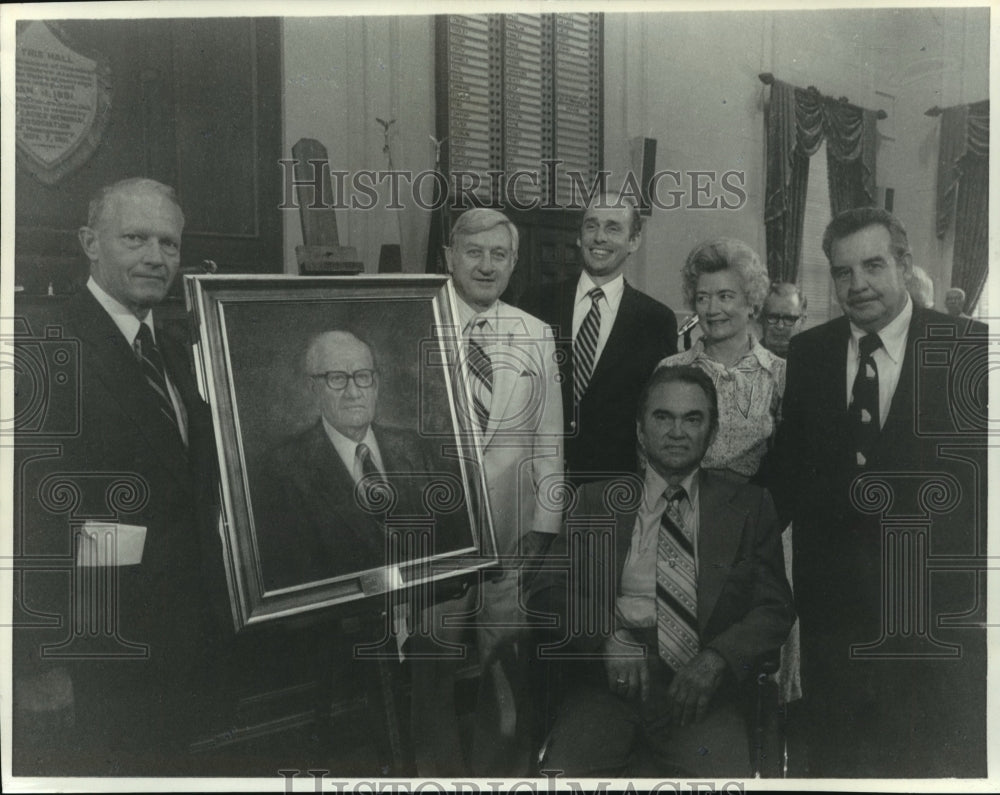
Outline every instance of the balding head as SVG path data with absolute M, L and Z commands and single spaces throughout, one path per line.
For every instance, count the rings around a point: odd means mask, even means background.
M 957 287 L 953 287 L 947 290 L 944 303 L 947 313 L 953 316 L 958 316 L 964 312 L 966 297 L 966 292 L 962 289 Z
M 311 339 L 304 357 L 304 365 L 311 389 L 318 399 L 321 415 L 338 432 L 355 441 L 361 441 L 374 418 L 378 393 L 378 376 L 372 350 L 366 343 L 350 332 L 337 330 L 320 333 Z
M 161 183 L 146 178 L 136 178 L 121 181 L 100 190 L 90 203 L 87 226 L 81 227 L 78 234 L 81 245 L 90 263 L 90 274 L 98 286 L 139 318 L 144 319 L 150 309 L 165 298 L 180 266 L 180 250 L 184 219 L 174 191 Z

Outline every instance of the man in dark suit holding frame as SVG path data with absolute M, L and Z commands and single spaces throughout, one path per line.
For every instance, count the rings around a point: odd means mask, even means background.
M 80 434 L 61 438 L 62 451 L 39 490 L 23 494 L 25 554 L 66 562 L 62 570 L 22 571 L 24 608 L 61 617 L 58 631 L 25 628 L 15 631 L 14 693 L 14 773 L 97 775 L 180 774 L 194 770 L 189 745 L 212 727 L 215 661 L 219 643 L 210 600 L 220 595 L 222 573 L 217 522 L 215 452 L 210 413 L 198 392 L 186 347 L 153 319 L 154 308 L 162 302 L 178 272 L 184 217 L 173 189 L 153 180 L 134 177 L 102 189 L 91 202 L 87 224 L 78 234 L 91 268 L 87 285 L 66 304 L 63 337 L 78 341 L 80 354 Z M 57 756 L 41 771 L 31 731 L 41 715 L 54 707 L 62 712 L 68 734 L 43 738 L 60 744 Z M 60 482 L 75 497 L 71 507 L 48 498 L 43 485 Z M 92 538 L 85 517 L 100 518 L 102 529 Z
M 576 482 L 636 471 L 637 459 L 634 441 L 634 419 L 639 393 L 658 362 L 676 352 L 677 328 L 675 314 L 667 307 L 631 286 L 622 274 L 629 257 L 640 248 L 643 224 L 637 208 L 626 199 L 607 194 L 596 197 L 583 212 L 577 242 L 582 254 L 583 270 L 576 282 L 564 282 L 542 292 L 538 316 L 555 327 L 562 380 L 566 467 L 569 477 Z

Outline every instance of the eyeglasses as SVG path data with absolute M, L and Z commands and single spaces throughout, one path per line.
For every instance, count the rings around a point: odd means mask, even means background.
M 802 315 L 772 314 L 765 314 L 765 319 L 769 326 L 775 326 L 781 325 L 787 327 L 791 327 L 801 319 Z
M 359 388 L 369 388 L 374 384 L 376 370 L 371 369 L 361 369 L 350 373 L 343 371 L 328 371 L 324 373 L 314 374 L 309 375 L 311 378 L 320 379 L 324 379 L 326 384 L 329 389 L 337 391 L 344 390 L 347 386 L 349 381 L 353 380 L 354 384 Z

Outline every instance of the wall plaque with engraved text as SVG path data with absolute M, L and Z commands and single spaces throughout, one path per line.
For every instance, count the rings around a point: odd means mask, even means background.
M 15 130 L 17 151 L 31 173 L 44 184 L 54 184 L 87 161 L 98 145 L 107 122 L 111 96 L 111 79 L 109 66 L 103 56 L 82 54 L 69 46 L 44 22 L 34 20 L 17 33 Z

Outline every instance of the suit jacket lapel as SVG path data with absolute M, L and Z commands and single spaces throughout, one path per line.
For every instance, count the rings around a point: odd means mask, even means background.
M 848 420 L 848 405 L 846 373 L 848 348 L 850 337 L 850 325 L 846 317 L 841 317 L 832 325 L 827 350 L 822 354 L 830 363 L 819 361 L 813 363 L 810 372 L 815 381 L 810 393 L 810 399 L 817 402 L 811 414 L 825 423 L 829 423 L 828 430 L 823 436 L 828 447 L 827 454 L 831 460 L 840 462 L 838 466 L 854 467 L 853 435 Z
M 100 379 L 113 399 L 117 401 L 123 414 L 131 420 L 160 458 L 166 469 L 179 479 L 186 479 L 189 471 L 188 458 L 182 441 L 175 428 L 162 414 L 146 383 L 140 366 L 133 351 L 116 325 L 87 289 L 77 297 L 73 311 L 75 318 L 75 330 L 79 335 L 87 353 L 86 361 L 93 369 L 92 375 Z
M 312 487 L 319 502 L 329 504 L 333 510 L 343 510 L 354 505 L 353 491 L 355 486 L 353 474 L 349 472 L 327 436 L 320 419 L 314 426 L 308 438 L 308 450 L 305 459 L 308 463 L 308 473 L 303 473 Z
M 914 374 L 915 340 L 922 335 L 923 319 L 918 308 L 914 307 L 907 334 L 898 382 L 891 401 L 886 421 L 879 435 L 871 466 L 876 465 L 881 455 L 887 451 L 896 457 L 900 455 L 900 445 L 913 437 L 913 424 L 918 420 L 915 413 Z
M 507 409 L 517 385 L 517 380 L 521 375 L 521 357 L 514 356 L 515 367 L 511 367 L 509 362 L 504 366 L 498 366 L 500 355 L 508 341 L 513 342 L 520 334 L 521 328 L 514 329 L 514 321 L 502 316 L 498 317 L 496 340 L 488 351 L 492 361 L 494 379 L 489 421 L 484 436 L 484 446 L 489 444 L 499 427 L 507 417 Z M 504 308 L 500 306 L 501 314 Z
M 588 390 L 610 371 L 614 368 L 616 362 L 629 358 L 633 352 L 629 348 L 637 337 L 636 331 L 631 328 L 635 313 L 633 304 L 636 300 L 635 292 L 626 281 L 617 314 L 609 336 L 592 374 Z
M 699 523 L 698 546 L 698 614 L 699 632 L 703 633 L 724 585 L 737 552 L 742 534 L 745 517 L 730 506 L 734 485 L 703 470 L 699 475 Z
M 575 280 L 564 286 L 557 296 L 556 337 L 556 345 L 562 354 L 559 358 L 558 366 L 561 377 L 561 389 L 563 401 L 564 421 L 568 422 L 572 418 L 573 406 L 573 389 L 574 373 L 572 339 L 573 313 L 577 284 Z

